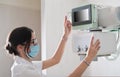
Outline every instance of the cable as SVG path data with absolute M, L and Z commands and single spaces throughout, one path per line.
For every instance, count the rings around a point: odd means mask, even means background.
M 118 30 L 110 30 L 110 32 L 118 31 L 117 32 L 117 37 L 116 41 L 117 47 L 117 51 L 109 56 L 106 56 L 106 59 L 111 61 L 115 60 L 119 57 L 120 53 L 120 30 L 119 32 L 120 28 L 116 29 Z

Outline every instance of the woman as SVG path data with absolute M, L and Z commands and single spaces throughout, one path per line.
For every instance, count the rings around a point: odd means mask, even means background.
M 39 50 L 39 48 L 40 48 L 37 42 L 34 31 L 29 28 L 25 27 L 21 27 L 17 28 L 12 31 L 7 39 L 7 43 L 6 48 L 10 54 L 11 54 L 15 56 L 14 63 L 11 69 L 12 77 L 43 77 L 41 72 L 42 72 L 43 69 L 46 69 L 50 67 L 59 63 L 63 54 L 65 46 L 66 43 L 69 35 L 71 31 L 71 25 L 70 21 L 67 20 L 67 17 L 65 17 L 64 28 L 65 28 L 63 37 L 57 50 L 53 56 L 51 58 L 44 61 L 40 61 L 34 62 L 30 59 L 34 57 L 38 54 Z M 92 38 L 90 46 L 89 50 L 88 48 L 88 53 L 85 58 L 80 64 L 68 77 L 80 77 L 85 70 L 91 62 L 96 55 L 100 47 L 100 43 L 98 39 L 94 44 L 93 41 L 94 43 L 94 38 Z

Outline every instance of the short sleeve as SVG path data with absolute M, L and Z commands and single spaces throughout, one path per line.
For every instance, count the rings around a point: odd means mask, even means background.
M 42 61 L 32 61 L 32 62 L 39 71 L 42 71 Z
M 42 73 L 42 61 L 32 61 L 32 62 L 38 70 L 39 71 L 41 71 L 41 73 L 42 77 L 46 77 L 47 76 Z

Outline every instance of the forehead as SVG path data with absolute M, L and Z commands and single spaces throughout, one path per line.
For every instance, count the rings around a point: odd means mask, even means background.
M 32 38 L 30 39 L 36 39 L 36 37 L 35 32 L 32 32 Z

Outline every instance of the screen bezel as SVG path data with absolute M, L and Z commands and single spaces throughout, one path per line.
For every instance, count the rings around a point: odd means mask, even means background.
M 72 10 L 72 25 L 74 26 L 78 26 L 86 24 L 88 24 L 92 23 L 92 11 L 91 7 L 93 7 L 91 5 L 88 5 L 80 7 L 73 9 Z M 81 21 L 75 22 L 74 15 L 75 12 L 78 12 L 82 10 L 86 10 L 84 9 L 88 9 L 89 13 L 89 17 L 90 19 L 85 21 L 79 22 Z

